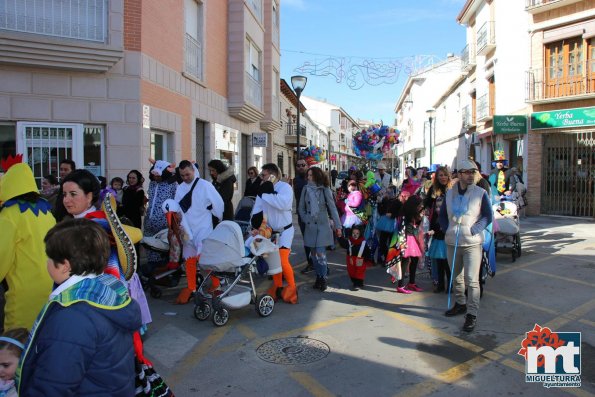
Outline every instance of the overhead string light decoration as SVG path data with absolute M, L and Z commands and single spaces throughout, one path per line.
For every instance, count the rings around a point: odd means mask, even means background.
M 324 77 L 332 76 L 338 84 L 345 83 L 350 89 L 358 90 L 367 85 L 374 86 L 395 84 L 402 73 L 408 75 L 414 75 L 443 61 L 435 55 L 420 55 L 398 58 L 383 58 L 348 56 L 337 56 L 325 54 L 315 54 L 298 51 L 282 50 L 286 52 L 292 52 L 315 56 L 324 58 L 306 61 L 300 66 L 294 69 L 299 74 Z

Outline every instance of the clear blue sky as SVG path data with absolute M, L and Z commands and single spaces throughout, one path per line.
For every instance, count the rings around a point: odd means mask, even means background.
M 316 98 L 322 98 L 344 108 L 352 117 L 370 120 L 390 125 L 394 122 L 394 107 L 412 67 L 436 60 L 445 60 L 447 52 L 459 55 L 466 43 L 465 28 L 455 21 L 466 0 L 281 0 L 281 75 L 291 87 L 290 76 L 302 73 L 308 77 L 308 83 L 302 94 Z M 365 68 L 361 65 L 370 65 L 370 61 L 379 66 L 390 66 L 367 82 L 362 78 L 370 68 Z M 336 66 L 342 62 L 344 74 L 340 75 Z M 338 76 L 340 82 L 331 74 L 323 75 L 329 72 Z M 370 85 L 384 82 L 389 84 Z M 350 88 L 349 83 L 357 89 Z

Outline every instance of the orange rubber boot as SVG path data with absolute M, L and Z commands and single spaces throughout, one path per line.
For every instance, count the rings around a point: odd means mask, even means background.
M 185 304 L 189 302 L 192 294 L 196 289 L 197 285 L 196 284 L 197 262 L 198 262 L 199 256 L 195 257 L 186 259 L 186 264 L 187 288 L 182 289 L 179 294 L 176 300 L 176 304 Z
M 287 282 L 288 285 L 282 290 L 281 295 L 282 299 L 286 302 L 292 304 L 298 304 L 298 298 L 297 289 L 294 276 L 293 269 L 289 261 L 290 249 L 284 248 L 280 248 L 279 251 L 281 261 L 282 271 L 283 276 Z
M 267 294 L 269 294 L 275 300 L 273 301 L 277 301 L 277 291 L 279 287 L 280 289 L 283 285 L 282 273 L 279 273 L 272 276 L 273 280 L 273 285 L 267 290 Z

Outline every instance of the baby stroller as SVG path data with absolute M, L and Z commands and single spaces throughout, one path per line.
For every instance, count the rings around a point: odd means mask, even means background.
M 195 301 L 194 316 L 202 322 L 212 316 L 212 322 L 217 326 L 224 326 L 229 321 L 229 310 L 241 308 L 253 303 L 257 313 L 262 317 L 268 317 L 273 311 L 275 302 L 272 296 L 267 294 L 257 296 L 254 281 L 252 274 L 256 271 L 259 261 L 266 260 L 269 275 L 280 273 L 281 267 L 278 247 L 269 240 L 259 236 L 253 238 L 250 250 L 253 256 L 247 256 L 241 228 L 237 223 L 230 221 L 222 221 L 203 242 L 202 251 L 199 262 L 199 269 L 208 271 L 195 294 Z M 207 291 L 206 285 L 215 275 L 220 281 L 219 287 L 213 291 Z
M 247 236 L 250 226 L 250 222 L 252 209 L 255 203 L 255 198 L 250 196 L 245 196 L 239 202 L 234 215 L 234 221 L 240 226 L 243 236 Z
M 162 296 L 162 290 L 157 286 L 159 285 L 171 288 L 176 287 L 185 271 L 184 265 L 180 257 L 180 266 L 174 269 L 170 269 L 165 267 L 160 269 L 146 269 L 142 272 L 141 281 L 145 290 L 149 289 L 151 297 L 158 299 Z M 168 257 L 170 247 L 168 237 L 168 229 L 163 229 L 151 237 L 143 237 L 140 243 L 147 249 L 158 252 L 163 254 L 164 258 Z M 197 273 L 197 286 L 202 282 L 202 276 Z M 164 259 L 164 263 L 167 263 L 167 259 Z
M 503 201 L 493 205 L 495 223 L 497 224 L 494 235 L 496 249 L 501 248 L 510 248 L 512 252 L 512 261 L 515 262 L 517 258 L 521 256 L 520 222 L 519 221 L 518 208 L 516 204 L 510 201 Z

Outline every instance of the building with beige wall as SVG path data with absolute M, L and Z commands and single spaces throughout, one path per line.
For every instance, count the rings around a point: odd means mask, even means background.
M 279 102 L 279 0 L 224 1 L 204 0 L 48 0 L 36 1 L 33 7 L 17 7 L 18 0 L 7 0 L 1 4 L 0 40 L 0 157 L 22 151 L 38 179 L 49 173 L 57 174 L 58 162 L 64 158 L 73 158 L 79 168 L 86 168 L 99 175 L 124 177 L 130 169 L 138 169 L 146 175 L 149 167 L 148 157 L 160 158 L 176 163 L 183 159 L 197 160 L 203 174 L 209 159 L 221 158 L 235 168 L 239 178 L 238 195 L 243 189 L 244 171 L 248 165 L 260 165 L 269 160 L 266 148 L 252 147 L 252 132 L 270 133 L 280 127 Z
M 595 217 L 595 0 L 526 0 L 526 11 L 530 19 L 529 46 L 530 65 L 526 72 L 526 101 L 533 106 L 530 121 L 528 149 L 531 166 L 527 168 L 529 213 L 571 216 Z

